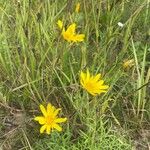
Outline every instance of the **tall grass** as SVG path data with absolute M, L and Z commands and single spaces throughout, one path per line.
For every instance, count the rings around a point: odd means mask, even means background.
M 150 105 L 149 98 L 149 80 L 150 76 L 149 59 L 150 52 L 149 45 L 149 23 L 150 18 L 149 9 L 150 0 L 138 0 L 128 1 L 124 0 L 114 1 L 85 0 L 81 1 L 81 8 L 79 13 L 75 13 L 75 6 L 78 1 L 60 1 L 56 0 L 40 1 L 22 0 L 16 1 L 2 0 L 0 7 L 0 29 L 1 31 L 0 38 L 0 108 L 1 120 L 0 127 L 1 132 L 0 136 L 5 137 L 5 141 L 0 139 L 3 148 L 18 149 L 85 149 L 97 150 L 98 149 L 127 149 L 131 149 L 131 143 L 125 139 L 129 130 L 137 130 L 149 128 L 148 123 L 150 119 L 149 112 Z M 39 135 L 39 127 L 33 122 L 32 118 L 37 114 L 38 107 L 41 103 L 45 105 L 50 102 L 54 105 L 63 108 L 63 115 L 68 117 L 68 128 L 64 126 L 64 132 L 61 134 L 53 133 L 49 136 Z M 101 73 L 105 81 L 110 87 L 108 92 L 94 98 L 81 88 L 79 81 L 79 74 L 81 70 L 86 70 L 87 67 L 94 74 Z M 57 20 L 62 19 L 66 25 L 76 21 L 78 27 L 77 31 L 85 34 L 85 41 L 81 43 L 69 43 L 62 38 L 61 33 L 57 26 Z M 128 70 L 124 70 L 122 65 L 124 59 L 134 59 L 135 63 L 133 67 Z M 118 26 L 118 22 L 124 23 L 123 27 Z M 17 145 L 18 141 L 22 144 Z

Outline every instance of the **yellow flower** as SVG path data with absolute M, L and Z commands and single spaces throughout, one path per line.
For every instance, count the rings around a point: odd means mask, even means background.
M 80 8 L 80 4 L 79 1 L 76 5 L 75 12 L 78 13 L 79 13 Z
M 47 109 L 45 109 L 43 105 L 40 105 L 40 109 L 43 115 L 44 116 L 38 116 L 34 118 L 34 120 L 40 122 L 38 123 L 42 125 L 42 127 L 40 129 L 40 133 L 43 133 L 46 129 L 46 133 L 49 134 L 50 134 L 51 131 L 53 131 L 53 129 L 57 129 L 58 131 L 62 131 L 62 128 L 57 124 L 60 123 L 64 122 L 68 119 L 66 118 L 58 118 L 57 116 L 60 110 L 62 109 L 58 108 L 60 109 L 57 109 L 49 103 L 48 102 Z
M 63 22 L 60 20 L 58 20 L 57 24 L 60 29 L 64 28 L 63 27 Z
M 123 65 L 123 67 L 125 70 L 130 68 L 134 66 L 135 64 L 134 59 L 126 60 L 128 59 L 124 60 Z
M 102 80 L 100 80 L 101 74 L 98 74 L 94 76 L 91 76 L 88 69 L 87 68 L 87 72 L 85 73 L 81 71 L 80 76 L 80 82 L 84 89 L 86 89 L 91 95 L 95 96 L 101 93 L 103 93 L 107 92 L 107 90 L 109 87 L 110 86 L 104 85 L 104 81 Z
M 61 33 L 64 39 L 68 41 L 69 42 L 80 42 L 84 40 L 85 35 L 83 34 L 76 34 L 75 30 L 76 28 L 76 24 L 74 23 L 70 25 L 67 29 L 66 31 L 65 28 L 63 26 L 63 22 L 59 20 L 58 20 L 57 24 L 60 29 L 62 29 L 62 33 Z

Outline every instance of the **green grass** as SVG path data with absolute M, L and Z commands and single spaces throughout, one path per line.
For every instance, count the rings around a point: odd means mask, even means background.
M 43 1 L 21 0 L 17 1 L 1 0 L 0 5 L 0 83 L 0 148 L 10 150 L 27 149 L 33 149 L 37 150 L 50 149 L 67 149 L 112 150 L 127 150 L 141 147 L 147 149 L 149 144 L 146 133 L 150 128 L 149 124 L 150 118 L 150 96 L 149 92 L 150 74 L 150 31 L 149 27 L 150 21 L 150 0 L 135 0 L 129 1 L 123 0 L 109 1 L 88 0 L 78 1 L 63 1 L 53 0 Z M 39 104 L 46 104 L 50 102 L 57 107 L 62 107 L 62 116 L 68 117 L 68 122 L 63 124 L 63 133 L 53 132 L 50 136 L 38 134 L 40 126 L 32 120 L 39 112 Z M 86 70 L 87 67 L 94 74 L 101 72 L 106 84 L 110 86 L 109 91 L 94 98 L 81 88 L 79 80 L 79 74 L 81 70 Z M 57 20 L 62 19 L 66 25 L 77 22 L 77 32 L 85 34 L 85 41 L 80 43 L 69 43 L 63 39 L 57 26 Z M 135 59 L 135 65 L 128 70 L 124 70 L 122 64 L 125 59 Z M 81 2 L 80 13 L 75 13 L 75 4 Z M 124 24 L 123 29 L 116 24 L 121 21 Z M 137 137 L 142 135 L 140 142 Z M 137 141 L 140 143 L 135 147 Z

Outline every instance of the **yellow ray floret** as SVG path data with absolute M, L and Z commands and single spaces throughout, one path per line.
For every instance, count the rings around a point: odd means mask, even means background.
M 78 13 L 79 13 L 80 9 L 80 4 L 79 1 L 76 5 L 75 12 Z
M 85 73 L 81 71 L 80 76 L 80 82 L 83 88 L 87 90 L 91 95 L 95 96 L 101 93 L 103 93 L 107 92 L 107 90 L 109 87 L 110 86 L 104 85 L 104 80 L 100 80 L 101 76 L 101 74 L 98 74 L 94 76 L 91 76 L 88 69 L 87 68 L 87 72 Z
M 65 28 L 63 26 L 63 22 L 60 20 L 58 20 L 57 24 L 60 29 L 62 29 L 62 33 L 61 33 L 64 39 L 68 41 L 69 42 L 80 42 L 84 41 L 84 39 L 85 35 L 83 34 L 76 34 L 76 24 L 74 23 L 69 26 L 65 31 Z
M 57 24 L 60 29 L 64 28 L 63 27 L 63 22 L 60 20 L 58 20 Z
M 48 104 L 46 110 L 45 107 L 42 105 L 40 105 L 40 109 L 43 115 L 44 116 L 38 116 L 34 118 L 34 120 L 40 122 L 38 123 L 42 125 L 42 127 L 40 129 L 40 133 L 43 133 L 46 129 L 46 133 L 48 134 L 52 133 L 50 132 L 54 130 L 52 129 L 55 129 L 59 131 L 62 131 L 62 128 L 57 124 L 60 123 L 64 122 L 68 119 L 66 118 L 58 118 L 58 116 L 57 116 L 59 112 L 61 109 L 59 108 L 57 109 L 49 103 Z

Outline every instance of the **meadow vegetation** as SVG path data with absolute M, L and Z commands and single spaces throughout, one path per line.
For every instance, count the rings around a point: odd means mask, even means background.
M 150 149 L 150 63 L 150 0 L 66 0 L 7 0 L 1 0 L 0 3 L 0 149 L 5 150 L 109 150 L 146 150 Z M 51 119 L 46 122 L 48 111 L 58 123 L 62 123 L 59 127 L 53 123 L 52 129 L 47 125 L 40 131 L 41 124 L 51 124 Z M 53 104 L 52 105 L 47 112 L 43 109 L 49 104 Z M 36 118 L 41 115 L 41 110 L 44 116 L 43 118 Z M 90 82 L 90 86 L 86 84 Z M 60 120 L 56 116 L 58 115 Z M 71 24 L 72 26 L 68 29 Z

